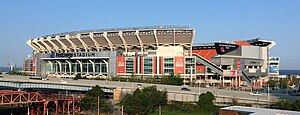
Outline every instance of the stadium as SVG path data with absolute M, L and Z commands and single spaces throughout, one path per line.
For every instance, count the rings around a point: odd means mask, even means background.
M 268 79 L 269 71 L 269 51 L 276 43 L 273 41 L 261 40 L 258 38 L 249 40 L 226 42 L 222 41 L 211 43 L 194 43 L 195 33 L 195 29 L 185 26 L 155 26 L 152 27 L 115 28 L 78 31 L 48 35 L 28 40 L 27 44 L 33 48 L 33 57 L 29 57 L 24 60 L 24 71 L 28 72 L 35 76 L 44 77 L 74 77 L 78 75 L 90 78 L 100 77 L 109 78 L 118 76 L 123 77 L 137 76 L 150 77 L 156 76 L 161 77 L 173 73 L 181 76 L 185 82 L 202 83 L 206 83 L 210 85 L 222 84 L 224 86 L 232 86 L 239 87 L 242 85 L 264 85 L 264 81 Z

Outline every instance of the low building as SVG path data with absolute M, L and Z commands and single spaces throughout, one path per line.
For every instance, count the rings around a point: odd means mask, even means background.
M 221 108 L 219 111 L 219 115 L 299 115 L 300 113 L 300 112 L 296 111 L 281 110 L 275 109 L 258 108 L 252 107 L 235 106 L 231 106 L 229 107 Z

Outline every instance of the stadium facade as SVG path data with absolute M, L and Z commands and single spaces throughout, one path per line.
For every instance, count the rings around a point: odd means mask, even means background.
M 195 29 L 183 26 L 157 26 L 153 27 L 127 28 L 102 29 L 72 32 L 48 35 L 28 40 L 27 44 L 32 47 L 34 52 L 33 57 L 29 59 L 33 62 L 34 69 L 30 69 L 35 72 L 36 76 L 61 77 L 74 77 L 77 75 L 85 76 L 89 78 L 98 77 L 113 77 L 115 76 L 128 77 L 133 75 L 138 76 L 152 77 L 157 76 L 162 77 L 171 73 L 178 74 L 187 80 L 192 82 L 216 84 L 221 83 L 224 85 L 239 86 L 243 84 L 251 84 L 256 81 L 268 77 L 269 62 L 269 51 L 276 43 L 272 41 L 254 39 L 245 41 L 223 42 L 218 42 L 206 44 L 197 44 L 193 43 L 195 33 Z

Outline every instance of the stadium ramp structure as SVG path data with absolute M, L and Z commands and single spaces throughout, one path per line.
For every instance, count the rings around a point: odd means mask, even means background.
M 244 71 L 242 71 L 242 79 L 248 83 L 248 85 L 252 85 L 252 80 L 248 77 Z
M 196 56 L 196 61 L 201 63 L 215 72 L 220 75 L 223 75 L 223 69 L 222 69 L 213 63 L 209 61 L 203 57 L 197 54 L 194 53 L 192 54 L 195 58 Z
M 194 53 L 192 54 L 195 58 L 196 56 L 196 61 L 201 63 L 205 66 L 209 68 L 218 74 L 222 76 L 223 76 L 223 69 L 222 69 L 213 63 L 209 61 L 203 57 L 197 54 Z M 248 83 L 248 85 L 251 85 L 252 83 L 251 79 L 248 77 L 244 71 L 242 71 L 242 79 Z

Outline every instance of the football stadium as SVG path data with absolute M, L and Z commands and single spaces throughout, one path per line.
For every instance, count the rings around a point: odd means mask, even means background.
M 28 40 L 27 43 L 33 50 L 33 56 L 24 60 L 24 70 L 34 76 L 45 77 L 56 77 L 60 78 L 65 77 L 69 78 L 77 76 L 92 78 L 98 77 L 102 78 L 138 76 L 149 77 L 163 77 L 170 74 L 177 74 L 184 78 L 184 82 L 205 83 L 212 85 L 221 84 L 224 86 L 234 86 L 239 87 L 242 85 L 251 85 L 263 86 L 268 79 L 269 73 L 269 51 L 276 43 L 273 41 L 262 40 L 258 38 L 248 40 L 226 41 L 221 41 L 210 43 L 194 43 L 195 35 L 195 29 L 185 26 L 154 26 L 151 27 L 115 28 L 88 30 L 69 32 L 42 36 Z

